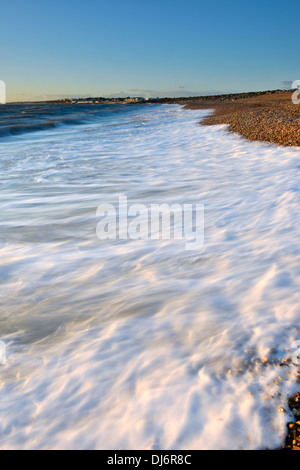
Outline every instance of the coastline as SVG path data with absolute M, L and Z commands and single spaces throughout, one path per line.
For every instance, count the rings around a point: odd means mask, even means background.
M 146 99 L 140 98 L 93 98 L 77 99 L 73 101 L 69 99 L 50 101 L 48 103 L 78 104 L 110 104 L 115 103 L 127 105 L 136 104 L 178 104 L 190 109 L 210 109 L 214 112 L 201 121 L 201 125 L 220 125 L 224 124 L 229 126 L 228 130 L 239 134 L 248 140 L 267 142 L 283 146 L 300 146 L 300 106 L 292 102 L 293 90 L 269 90 L 264 91 L 192 97 Z
M 179 135 L 190 136 L 190 141 L 193 142 L 197 133 L 197 132 L 206 134 L 210 134 L 207 129 L 200 126 L 196 126 L 196 124 L 201 118 L 201 111 L 197 116 L 197 110 L 191 125 L 190 121 L 186 127 L 184 127 L 184 123 L 181 123 L 178 125 L 177 132 L 179 131 Z M 218 144 L 218 136 L 213 136 L 211 144 L 214 145 L 217 141 L 217 145 L 220 150 L 219 155 L 216 156 L 217 160 L 216 162 L 219 167 L 220 161 L 225 155 L 225 157 L 221 166 L 224 168 L 230 166 L 230 160 L 232 152 L 232 148 L 230 144 L 228 145 L 227 152 L 224 146 L 224 143 Z M 289 153 L 289 149 L 283 149 L 277 148 L 279 149 L 273 148 L 267 148 L 270 146 L 261 146 L 264 150 L 270 153 L 277 152 L 277 157 L 273 161 L 273 163 L 268 160 L 270 166 L 269 168 L 272 172 L 273 166 L 277 165 L 278 160 L 281 161 L 281 157 L 284 158 L 284 154 Z M 252 148 L 252 152 L 256 160 L 252 168 L 255 168 L 255 173 L 257 170 L 257 168 L 260 164 L 259 160 L 260 156 L 256 148 L 257 147 L 252 145 L 240 139 L 240 142 L 238 142 L 238 146 L 246 146 Z M 240 162 L 237 166 L 236 162 L 238 162 L 237 158 L 233 163 L 231 168 L 234 172 L 237 167 L 238 174 L 243 160 L 248 161 L 248 158 L 241 158 Z M 286 189 L 289 190 L 289 183 L 286 188 L 283 182 L 281 169 L 280 171 L 281 178 L 276 179 L 279 181 L 278 186 L 280 190 L 283 189 L 283 194 Z M 220 100 L 221 103 L 219 107 L 215 105 L 215 108 L 221 109 L 221 104 L 223 105 L 223 109 L 228 111 L 228 105 L 231 101 L 227 98 L 226 100 Z M 292 425 L 291 421 L 288 426 L 291 431 L 291 435 L 293 438 L 295 433 L 299 428 L 297 423 Z M 45 169 L 46 172 L 44 176 L 44 180 L 39 180 L 42 182 L 49 179 L 51 181 L 53 175 L 47 173 L 49 170 Z M 181 152 L 183 157 L 183 163 L 185 166 L 188 162 L 187 155 L 188 157 L 188 152 Z M 268 169 L 267 172 L 263 166 L 261 170 L 262 179 L 265 180 L 268 173 Z M 173 112 L 178 112 L 180 116 L 180 114 L 185 114 L 185 113 L 180 112 L 180 106 L 172 106 L 176 110 Z M 210 99 L 208 108 L 212 109 L 214 107 L 214 103 L 212 99 Z M 196 166 L 199 165 L 200 158 L 198 153 L 196 153 Z M 276 183 L 271 180 L 269 180 L 267 187 L 269 187 Z M 223 136 L 226 142 L 226 135 L 222 131 L 221 141 L 223 141 Z M 209 131 L 216 132 L 216 134 L 220 133 L 218 129 L 214 130 L 212 127 Z M 204 154 L 207 152 L 205 146 L 202 155 L 203 157 L 207 156 Z M 233 98 L 234 101 L 245 100 L 246 98 L 241 98 L 235 99 Z M 164 123 L 166 121 L 164 117 L 160 118 L 160 122 Z M 197 188 L 199 178 L 195 178 L 195 183 Z M 289 181 L 293 180 L 293 173 L 290 173 L 290 177 Z M 188 115 L 192 116 L 193 113 L 186 112 Z M 292 443 L 291 438 L 287 445 L 290 446 L 290 443 Z M 160 107 L 166 109 L 168 114 L 168 107 Z M 213 116 L 209 115 L 206 119 L 209 119 Z M 158 169 L 160 172 L 160 162 L 158 165 Z M 173 163 L 171 160 L 171 168 L 173 168 Z M 59 172 L 61 175 L 61 167 L 59 167 Z M 275 436 L 271 434 L 271 438 L 274 439 Z M 255 184 L 252 184 L 251 188 L 255 187 Z M 63 150 L 65 146 L 65 143 L 63 143 Z M 223 177 L 221 175 L 221 181 L 223 181 Z M 293 409 L 298 407 L 293 405 Z M 196 106 L 200 104 L 197 101 Z M 251 158 L 251 149 L 249 155 Z M 189 187 L 190 183 L 189 181 L 187 187 Z M 274 202 L 271 198 L 271 204 Z M 218 99 L 214 100 L 219 103 Z M 241 196 L 241 200 L 245 199 Z M 277 191 L 275 195 L 279 194 Z M 230 243 L 233 241 L 229 239 Z M 205 102 L 203 106 L 206 106 Z M 181 111 L 184 109 L 181 107 Z M 72 152 L 72 156 L 75 152 Z M 93 162 L 93 156 L 91 161 Z M 271 220 L 271 221 L 273 225 L 273 220 Z M 274 238 L 276 242 L 276 237 L 274 237 Z M 230 137 L 228 140 L 231 141 Z M 249 99 L 253 97 L 248 97 Z M 199 109 L 198 107 L 194 109 Z M 127 128 L 125 130 L 127 133 Z M 229 201 L 231 204 L 231 199 Z M 282 444 L 280 442 L 279 446 Z M 286 447 L 290 449 L 291 447 Z M 235 226 L 232 227 L 235 229 Z M 78 129 L 80 130 L 80 126 Z M 288 409 L 286 406 L 286 410 Z M 208 156 L 209 158 L 209 151 Z M 155 112 L 155 106 L 154 109 Z M 225 115 L 226 118 L 226 112 Z M 170 129 L 171 132 L 171 126 Z M 244 194 L 241 195 L 244 196 Z M 260 139 L 255 139 L 258 140 Z M 279 154 L 279 159 L 278 157 Z M 222 231 L 222 226 L 221 229 Z

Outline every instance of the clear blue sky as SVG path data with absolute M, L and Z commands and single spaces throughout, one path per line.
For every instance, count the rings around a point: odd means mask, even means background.
M 282 1 L 186 0 L 84 0 L 11 0 L 1 3 L 0 52 L 0 78 L 7 83 L 8 100 L 37 99 L 63 96 L 102 95 L 172 96 L 220 92 L 263 90 L 283 87 L 282 82 L 300 79 L 299 45 L 300 29 L 299 21 L 300 7 L 299 0 L 286 2 Z

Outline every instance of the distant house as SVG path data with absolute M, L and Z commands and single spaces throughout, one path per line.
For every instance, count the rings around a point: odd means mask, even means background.
M 143 102 L 145 99 L 142 97 L 128 97 L 130 98 L 126 98 L 125 101 L 126 103 L 130 103 Z

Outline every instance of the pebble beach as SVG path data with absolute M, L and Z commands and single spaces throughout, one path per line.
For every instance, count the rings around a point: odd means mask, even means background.
M 190 100 L 186 105 L 189 109 L 213 109 L 214 113 L 201 122 L 201 124 L 208 125 L 214 125 L 225 124 L 229 125 L 229 130 L 235 132 L 252 141 L 262 141 L 269 142 L 285 146 L 300 146 L 300 105 L 295 105 L 292 100 L 292 91 L 276 90 L 263 92 L 216 96 L 198 99 L 194 101 Z

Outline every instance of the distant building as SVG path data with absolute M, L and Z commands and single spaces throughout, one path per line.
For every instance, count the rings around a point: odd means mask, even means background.
M 141 102 L 145 100 L 143 97 L 131 97 L 133 98 L 129 97 L 131 98 L 127 98 L 126 97 L 125 102 L 130 103 L 132 103 Z

